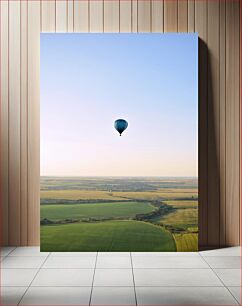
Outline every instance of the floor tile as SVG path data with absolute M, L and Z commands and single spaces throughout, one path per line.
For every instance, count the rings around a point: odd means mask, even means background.
M 21 305 L 89 305 L 90 296 L 91 292 L 91 287 L 52 287 L 30 287 L 27 292 L 24 296 L 20 304 Z
M 41 269 L 32 284 L 32 286 L 51 286 L 55 287 L 60 286 L 91 286 L 92 284 L 94 269 Z
M 1 269 L 1 285 L 4 286 L 11 286 L 15 287 L 20 286 L 26 287 L 24 286 L 29 286 L 38 271 L 38 269 Z
M 43 268 L 71 268 L 94 268 L 95 266 L 96 257 L 90 256 L 92 257 L 82 257 L 84 256 L 78 257 L 58 257 L 50 256 L 52 257 L 48 257 L 43 266 Z
M 145 256 L 133 256 L 132 259 L 133 267 L 136 268 L 206 268 L 204 269 L 209 268 L 209 266 L 200 256 L 198 257 L 179 257 L 171 256 L 173 257 Z
M 93 290 L 92 294 L 91 305 L 135 305 L 136 303 L 135 298 L 134 287 L 94 287 Z
M 16 247 L 0 247 L 0 256 L 3 256 L 1 257 L 9 255 L 9 253 L 13 251 Z
M 136 286 L 223 286 L 221 282 L 211 269 L 207 269 L 134 269 L 134 277 Z
M 241 300 L 241 295 L 242 287 L 228 287 L 228 288 L 231 293 L 235 298 L 240 305 L 242 301 Z
M 201 305 L 237 305 L 237 302 L 225 287 L 195 287 L 191 288 L 187 287 L 149 287 L 136 287 L 137 303 L 139 305 Z
M 241 265 L 241 257 L 239 256 L 203 256 L 204 260 L 208 263 L 211 268 L 236 268 L 240 269 Z
M 131 259 L 130 257 L 122 256 L 124 257 L 108 256 L 100 256 L 97 258 L 97 262 L 96 267 L 99 268 L 132 268 L 131 263 Z
M 18 305 L 27 288 L 28 287 L 2 287 L 0 288 L 1 292 L 1 301 L 2 305 Z
M 133 257 L 138 256 L 152 256 L 173 257 L 199 257 L 199 253 L 197 252 L 131 252 L 131 256 Z
M 49 252 L 40 252 L 40 247 L 17 247 L 16 249 L 9 254 L 9 256 L 38 256 L 40 257 L 49 255 Z
M 46 257 L 36 257 L 38 256 L 30 257 L 31 256 L 21 257 L 23 256 L 14 257 L 9 256 L 5 258 L 1 265 L 2 268 L 40 268 L 46 259 Z
M 209 250 L 205 251 L 199 251 L 200 255 L 205 256 L 241 256 L 241 247 L 239 246 L 235 247 L 231 247 L 218 249 Z
M 54 256 L 55 257 L 95 257 L 97 256 L 97 252 L 51 252 L 50 255 L 50 257 Z
M 94 286 L 133 286 L 133 280 L 132 269 L 96 269 L 94 279 Z
M 214 269 L 215 272 L 225 285 L 226 286 L 240 286 L 241 284 L 241 270 L 239 269 Z
M 130 252 L 98 252 L 98 257 L 103 256 L 107 256 L 112 257 L 110 256 L 117 257 L 128 257 L 132 256 L 130 254 Z

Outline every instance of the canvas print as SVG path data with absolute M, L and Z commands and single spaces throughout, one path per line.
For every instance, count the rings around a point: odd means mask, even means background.
M 109 252 L 136 251 L 162 252 L 173 251 L 196 251 L 198 247 L 198 76 L 198 34 L 51 34 L 43 33 L 41 37 L 41 152 L 40 207 L 41 251 L 105 251 Z

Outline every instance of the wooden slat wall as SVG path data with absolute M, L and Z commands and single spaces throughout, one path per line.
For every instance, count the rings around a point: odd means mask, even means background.
M 199 241 L 201 246 L 230 246 L 239 244 L 240 182 L 239 166 L 240 162 L 240 70 L 240 31 L 239 0 L 228 1 L 224 0 L 101 0 L 33 0 L 2 0 L 0 13 L 1 35 L 1 138 L 1 204 L 3 220 L 1 240 L 4 245 L 39 245 L 39 72 L 40 32 L 183 32 L 198 32 L 200 38 L 199 45 L 199 193 L 200 200 L 199 215 L 200 236 Z

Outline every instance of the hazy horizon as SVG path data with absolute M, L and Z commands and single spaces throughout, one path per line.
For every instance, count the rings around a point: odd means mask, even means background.
M 198 145 L 197 141 L 198 125 L 198 34 L 65 34 L 41 33 L 41 176 L 61 177 L 197 177 L 198 169 Z M 120 138 L 112 123 L 118 118 L 126 119 L 130 125 Z
M 172 178 L 198 178 L 198 176 L 157 176 L 129 176 L 123 176 L 105 175 L 99 175 L 93 176 L 83 175 L 79 175 L 73 176 L 75 175 L 70 176 L 66 175 L 40 175 L 40 177 L 58 177 L 75 178 L 84 178 L 89 177 L 94 178 L 98 177 L 97 178 L 107 177 L 114 178 L 149 178 L 165 178 L 163 179 Z

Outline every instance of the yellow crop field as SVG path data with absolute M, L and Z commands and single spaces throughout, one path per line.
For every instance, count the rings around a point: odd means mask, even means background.
M 120 200 L 126 200 L 126 199 L 113 195 L 113 194 L 106 191 L 92 190 L 73 190 L 69 189 L 67 190 L 44 190 L 40 192 L 41 199 L 52 199 L 59 200 L 57 199 L 64 200 L 115 200 Z
M 191 234 L 175 234 L 173 235 L 176 243 L 177 251 L 187 252 L 196 251 L 198 250 L 198 234 L 193 233 Z
M 174 199 L 178 198 L 180 199 L 197 198 L 197 193 L 193 192 L 178 192 L 164 191 L 164 188 L 163 191 L 158 191 L 130 192 L 113 192 L 113 196 L 119 197 L 123 197 L 131 199 L 142 200 L 152 200 L 150 201 L 169 199 Z
M 190 201 L 181 200 L 177 200 L 179 201 L 164 201 L 164 203 L 165 203 L 172 206 L 172 207 L 177 208 L 194 208 L 198 207 L 198 201 L 194 201 L 188 200 Z
M 185 209 L 180 209 L 167 215 L 161 218 L 161 223 L 168 225 L 173 225 L 177 226 L 182 227 L 185 225 L 191 227 L 191 225 L 196 225 L 198 222 L 198 210 L 194 208 L 189 208 Z

